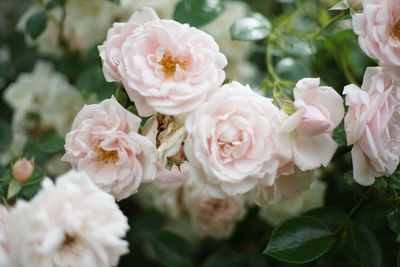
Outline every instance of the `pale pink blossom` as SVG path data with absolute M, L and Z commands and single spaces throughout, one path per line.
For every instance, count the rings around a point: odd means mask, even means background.
M 37 193 L 31 201 L 19 200 L 15 207 L 11 209 L 8 218 L 10 259 L 19 267 L 41 266 L 80 266 L 84 267 L 97 266 L 102 267 L 117 266 L 120 256 L 128 252 L 128 242 L 122 239 L 125 235 L 129 228 L 126 218 L 117 205 L 114 198 L 97 187 L 85 173 L 71 171 L 57 178 L 55 185 L 49 178 L 45 178 L 42 183 L 42 190 Z
M 121 61 L 118 70 L 122 78 L 122 82 L 130 98 L 135 104 L 141 116 L 148 116 L 157 112 L 169 115 L 175 115 L 196 109 L 204 100 L 220 86 L 226 76 L 223 69 L 227 63 L 226 57 L 220 52 L 218 46 L 213 38 L 207 34 L 187 24 L 181 24 L 172 20 L 153 20 L 145 23 L 136 28 L 123 44 L 121 50 Z
M 353 173 L 353 177 L 359 184 L 367 186 L 373 184 L 376 177 L 393 174 L 399 162 L 400 150 L 400 107 L 399 103 L 400 99 L 400 87 L 379 67 L 371 67 L 366 70 L 363 83 L 361 89 L 352 84 L 345 87 L 343 92 L 346 96 L 346 103 L 349 107 L 348 112 L 345 117 L 345 128 L 348 145 L 354 144 L 352 149 Z
M 200 186 L 206 187 L 211 196 L 222 198 L 225 193 L 232 194 L 243 194 L 249 191 L 257 184 L 272 185 L 278 175 L 278 169 L 283 166 L 291 159 L 290 140 L 287 134 L 278 132 L 282 122 L 287 116 L 274 105 L 271 100 L 253 92 L 249 86 L 244 86 L 237 82 L 233 82 L 222 87 L 212 95 L 194 112 L 188 115 L 185 124 L 188 133 L 188 137 L 184 145 L 184 151 L 192 168 L 192 176 Z
M 386 72 L 395 80 L 400 80 L 400 1 L 396 0 L 363 0 L 363 13 L 355 13 L 352 20 L 354 32 L 359 36 L 358 39 L 361 49 L 370 57 L 378 60 L 380 65 L 384 67 Z
M 207 192 L 207 191 L 198 187 L 189 181 L 184 187 L 184 192 L 183 199 L 185 208 L 189 214 L 193 230 L 202 236 L 206 235 L 218 238 L 224 238 L 230 236 L 233 231 L 236 224 L 240 219 L 242 219 L 245 213 L 245 208 L 243 199 L 239 196 L 226 195 L 223 199 L 211 197 Z
M 153 9 L 149 8 L 143 8 L 142 12 L 135 12 L 131 17 L 128 22 L 124 23 L 114 23 L 112 28 L 108 30 L 106 40 L 103 44 L 98 47 L 103 64 L 103 71 L 106 81 L 110 82 L 117 81 L 121 81 L 121 76 L 118 70 L 119 65 L 121 60 L 121 48 L 128 36 L 132 34 L 134 30 L 142 24 L 148 21 L 158 20 L 159 19 Z
M 322 165 L 326 167 L 330 161 L 337 148 L 337 144 L 331 137 L 333 130 L 339 125 L 343 118 L 344 112 L 343 101 L 341 97 L 333 88 L 325 86 L 319 86 L 320 82 L 319 78 L 306 78 L 299 81 L 293 91 L 295 100 L 294 105 L 297 111 L 289 116 L 282 125 L 281 131 L 291 133 L 292 141 L 293 161 L 300 170 L 304 171 L 317 168 Z
M 87 105 L 79 112 L 74 121 L 71 132 L 67 133 L 65 147 L 66 153 L 63 158 L 64 161 L 68 161 L 78 170 L 85 171 L 89 176 L 99 187 L 115 196 L 119 200 L 128 197 L 136 192 L 141 182 L 149 181 L 154 179 L 156 174 L 156 148 L 154 144 L 144 136 L 138 134 L 141 120 L 140 118 L 124 109 L 113 97 L 98 104 Z
M 15 162 L 12 167 L 12 177 L 19 182 L 24 182 L 28 180 L 31 176 L 34 168 L 31 161 L 27 160 L 26 158 L 22 158 Z

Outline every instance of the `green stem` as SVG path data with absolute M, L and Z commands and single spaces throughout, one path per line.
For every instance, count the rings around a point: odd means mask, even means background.
M 310 35 L 309 38 L 315 38 L 317 37 L 329 28 L 336 22 L 342 18 L 345 14 L 344 13 L 340 13 L 332 19 L 323 27 L 318 31 L 315 33 Z

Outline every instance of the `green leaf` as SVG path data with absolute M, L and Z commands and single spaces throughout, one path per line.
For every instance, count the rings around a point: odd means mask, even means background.
M 336 143 L 337 143 L 339 147 L 341 146 L 345 146 L 347 143 L 346 135 L 344 127 L 344 121 L 342 121 L 335 129 L 333 135 L 333 137 Z
M 164 216 L 158 212 L 153 210 L 145 212 L 141 214 L 134 220 L 133 224 L 134 226 L 131 231 L 130 235 L 132 242 L 142 242 L 151 238 L 155 233 L 159 231 L 164 224 L 165 220 Z
M 20 191 L 22 187 L 20 182 L 19 182 L 14 179 L 12 179 L 10 183 L 8 188 L 7 199 L 10 199 L 17 195 Z
M 395 173 L 391 175 L 389 181 L 388 179 L 389 185 L 392 189 L 399 190 L 400 188 L 400 175 L 399 173 Z
M 12 131 L 10 125 L 5 121 L 1 119 L 0 120 L 0 152 L 2 152 L 11 144 L 12 140 Z
M 156 255 L 165 265 L 170 266 L 177 267 L 186 266 L 190 266 L 190 259 L 192 255 L 192 250 L 190 244 L 186 240 L 179 236 L 171 232 L 165 231 L 160 231 L 150 239 L 150 245 Z
M 94 67 L 86 68 L 79 76 L 77 80 L 77 88 L 86 99 L 92 94 L 96 94 L 98 102 L 111 96 L 114 91 L 116 87 L 114 83 L 107 83 L 104 78 L 103 71 L 102 73 L 101 67 Z
M 283 261 L 293 263 L 305 263 L 313 260 L 319 257 L 329 250 L 333 243 L 333 237 L 327 226 L 319 220 L 308 216 L 299 216 L 288 220 L 277 226 L 277 227 L 272 234 L 265 250 L 263 253 Z
M 305 77 L 310 77 L 311 74 L 308 70 L 307 66 L 305 65 L 301 62 L 292 58 L 284 58 L 277 63 L 276 68 L 276 72 L 281 79 L 292 81 L 297 81 Z
M 266 38 L 269 34 L 271 30 L 272 26 L 268 19 L 261 14 L 257 13 L 253 13 L 250 17 L 246 17 L 238 20 L 233 23 L 230 28 L 230 33 L 233 40 L 249 41 L 253 41 L 260 40 Z
M 113 3 L 120 4 L 120 0 L 107 0 Z
M 204 267 L 212 267 L 216 266 L 221 267 L 241 267 L 245 266 L 258 267 L 263 267 L 268 266 L 268 262 L 267 257 L 256 252 L 252 253 L 241 253 L 231 250 L 221 250 L 216 252 L 215 252 L 208 256 L 201 266 Z
M 394 232 L 397 234 L 397 241 L 400 242 L 400 211 L 399 207 L 393 207 L 388 213 L 386 217 L 388 221 L 389 228 Z
M 222 1 L 218 0 L 181 0 L 177 5 L 174 12 L 173 16 L 174 20 L 175 20 L 181 23 L 187 23 L 195 27 L 199 27 L 206 24 L 210 22 L 218 16 L 224 9 Z
M 22 188 L 20 194 L 21 197 L 27 200 L 30 200 L 41 188 L 41 182 L 46 175 L 46 173 L 42 170 L 36 166 L 35 165 L 31 178 L 26 182 L 22 184 Z
M 26 29 L 30 36 L 35 39 L 36 38 L 45 30 L 47 23 L 47 17 L 45 13 L 40 11 L 36 13 L 35 13 L 30 17 L 29 18 L 26 23 Z
M 122 87 L 117 87 L 117 88 L 114 94 L 117 101 L 123 106 L 125 106 L 126 105 L 128 100 L 128 96 L 127 95 L 123 89 L 120 88 Z
M 350 7 L 346 0 L 344 0 L 340 2 L 335 5 L 328 10 L 346 10 L 350 8 Z
M 383 193 L 386 191 L 387 185 L 387 184 L 384 178 L 380 178 L 382 179 L 376 179 L 374 184 L 373 185 L 373 186 L 378 192 Z
M 66 4 L 66 0 L 52 0 L 46 4 L 46 9 L 48 10 L 52 9 L 56 7 L 62 6 Z
M 377 240 L 374 235 L 365 225 L 361 224 L 354 224 L 351 228 L 351 232 L 356 249 L 359 256 L 362 264 L 366 267 L 377 267 L 381 266 L 382 260 L 382 254 L 380 246 Z
M 317 208 L 309 211 L 304 214 L 304 215 L 314 217 L 322 221 L 323 222 L 333 231 L 337 229 L 345 223 L 347 219 L 347 215 L 346 212 L 341 209 L 337 207 L 320 207 L 322 208 Z

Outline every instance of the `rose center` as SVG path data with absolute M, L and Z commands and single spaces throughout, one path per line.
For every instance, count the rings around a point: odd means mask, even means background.
M 62 247 L 69 248 L 67 247 L 72 247 L 76 241 L 76 237 L 74 236 L 70 236 L 72 235 L 65 234 L 65 239 L 62 245 L 64 246 Z
M 158 63 L 162 66 L 162 70 L 167 77 L 170 77 L 174 75 L 176 70 L 178 64 L 183 70 L 185 66 L 185 63 L 178 60 L 176 57 L 168 56 L 164 54 L 162 58 Z
M 395 24 L 392 29 L 392 36 L 393 38 L 399 40 L 400 42 L 400 18 Z
M 106 150 L 101 147 L 100 146 L 101 140 L 97 141 L 94 151 L 97 155 L 97 161 L 100 161 L 106 163 L 104 164 L 114 163 L 112 164 L 116 163 L 119 159 L 118 151 L 116 150 Z

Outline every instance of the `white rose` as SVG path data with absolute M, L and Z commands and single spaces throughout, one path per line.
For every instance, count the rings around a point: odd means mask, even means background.
M 112 196 L 104 192 L 93 184 L 85 174 L 71 171 L 57 179 L 55 185 L 51 180 L 46 178 L 42 183 L 43 188 L 30 202 L 18 201 L 15 207 L 10 212 L 8 221 L 9 225 L 9 247 L 11 260 L 18 266 L 102 266 L 106 267 L 117 265 L 120 256 L 128 252 L 128 243 L 121 239 L 126 233 L 129 228 L 127 219 L 119 209 Z

